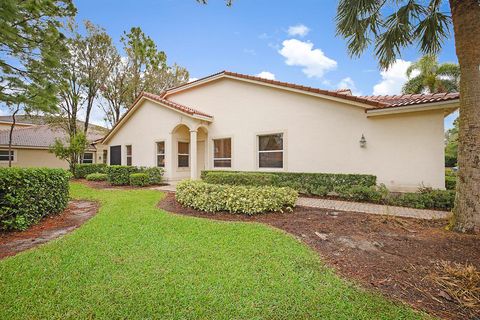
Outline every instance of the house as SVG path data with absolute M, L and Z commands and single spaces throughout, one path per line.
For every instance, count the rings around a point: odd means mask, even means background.
M 120 120 L 104 138 L 102 143 L 109 147 L 108 162 L 112 164 L 165 167 L 165 177 L 171 181 L 199 177 L 201 170 L 272 171 L 341 173 L 362 173 L 377 175 L 378 183 L 382 183 L 394 191 L 414 191 L 421 185 L 444 189 L 444 118 L 459 107 L 459 93 L 453 93 L 382 96 L 353 96 L 349 90 L 329 91 L 224 71 L 171 89 L 159 95 L 143 92 Z
M 66 141 L 67 135 L 65 131 L 47 124 L 46 118 L 41 116 L 33 116 L 19 115 L 15 117 L 16 121 L 12 136 L 12 149 L 10 155 L 8 149 L 10 128 L 13 120 L 11 116 L 0 116 L 0 167 L 7 167 L 9 162 L 9 157 L 11 158 L 13 167 L 35 167 L 68 168 L 68 163 L 56 157 L 53 153 L 49 152 L 50 148 L 54 143 L 57 138 Z M 92 143 L 104 137 L 106 130 L 99 126 L 91 125 L 87 138 L 91 143 L 84 154 L 82 161 L 85 163 L 92 163 L 103 162 L 102 158 L 104 154 L 100 144 L 95 145 Z

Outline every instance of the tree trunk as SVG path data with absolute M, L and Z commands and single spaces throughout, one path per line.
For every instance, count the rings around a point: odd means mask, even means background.
M 11 167 L 12 165 L 11 155 L 12 149 L 12 140 L 14 127 L 16 123 L 16 119 L 15 117 L 18 112 L 20 109 L 20 105 L 17 105 L 16 109 L 15 110 L 12 115 L 12 123 L 10 129 L 9 135 L 8 154 L 9 159 L 8 163 L 8 167 Z
M 480 44 L 480 6 L 478 0 L 449 0 L 452 13 L 454 28 L 456 51 L 460 67 L 460 105 L 459 128 L 458 167 L 459 166 L 454 213 L 453 230 L 461 232 L 474 232 L 480 228 Z

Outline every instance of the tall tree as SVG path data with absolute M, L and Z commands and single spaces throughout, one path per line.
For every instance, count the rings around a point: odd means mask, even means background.
M 438 59 L 436 55 L 426 55 L 409 66 L 406 73 L 409 79 L 404 85 L 402 91 L 407 94 L 429 92 L 429 93 L 448 92 L 459 92 L 460 70 L 459 64 L 451 63 L 445 63 L 439 64 Z M 418 72 L 418 75 L 412 77 L 414 72 Z
M 418 42 L 421 53 L 429 55 L 437 55 L 448 35 L 451 23 L 453 23 L 456 51 L 460 67 L 460 106 L 459 129 L 458 162 L 459 170 L 454 215 L 453 229 L 460 232 L 471 232 L 480 227 L 480 67 L 480 5 L 478 0 L 449 0 L 451 17 L 446 13 L 441 0 L 431 0 L 427 3 L 417 0 L 361 0 L 340 0 L 337 15 L 337 33 L 347 39 L 348 49 L 351 55 L 358 56 L 373 43 L 376 56 L 382 68 L 388 68 L 401 53 L 401 49 Z
M 134 26 L 129 33 L 125 32 L 121 39 L 126 56 L 121 58 L 118 54 L 111 57 L 114 64 L 112 70 L 101 89 L 102 96 L 105 98 L 105 102 L 102 106 L 105 113 L 105 119 L 113 126 L 119 119 L 123 110 L 127 108 L 131 105 L 141 92 L 146 91 L 160 93 L 168 88 L 182 84 L 188 81 L 189 77 L 188 71 L 184 68 L 175 64 L 168 66 L 166 54 L 163 51 L 159 51 L 154 41 L 139 28 Z

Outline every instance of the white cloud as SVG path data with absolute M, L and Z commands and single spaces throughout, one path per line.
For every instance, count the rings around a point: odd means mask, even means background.
M 270 80 L 275 80 L 275 75 L 272 73 L 267 71 L 263 71 L 259 73 L 255 76 L 262 78 Z
M 289 27 L 287 33 L 291 36 L 298 36 L 303 37 L 307 35 L 309 33 L 310 29 L 306 26 L 302 24 L 297 24 L 299 25 L 291 26 Z
M 285 59 L 286 57 L 285 63 L 290 66 L 298 66 L 305 67 L 301 70 L 310 78 L 315 77 L 321 78 L 324 74 L 324 73 L 337 67 L 337 62 L 334 60 L 327 57 L 321 49 L 313 49 L 314 44 L 310 42 L 305 42 L 295 39 L 290 39 L 282 42 L 282 48 L 278 51 Z
M 198 78 L 192 77 L 190 77 L 188 82 L 192 82 L 198 80 Z
M 382 80 L 373 87 L 373 95 L 385 95 L 400 94 L 402 89 L 403 84 L 409 79 L 406 75 L 406 71 L 412 62 L 410 61 L 406 61 L 401 59 L 397 59 L 393 65 L 387 70 L 381 71 L 380 73 Z M 414 72 L 411 76 L 417 76 Z
M 353 95 L 362 95 L 362 94 L 357 88 L 354 81 L 350 77 L 346 77 L 346 78 L 341 79 L 339 83 L 337 85 L 337 89 L 349 89 L 351 90 Z

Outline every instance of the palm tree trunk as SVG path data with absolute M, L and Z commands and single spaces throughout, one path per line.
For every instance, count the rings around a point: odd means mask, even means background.
M 454 230 L 461 232 L 473 232 L 480 229 L 480 45 L 480 8 L 478 0 L 450 0 L 450 4 L 453 20 L 455 37 L 456 51 L 459 62 L 461 75 L 460 82 L 460 103 L 458 165 L 459 167 L 456 198 L 454 212 Z

